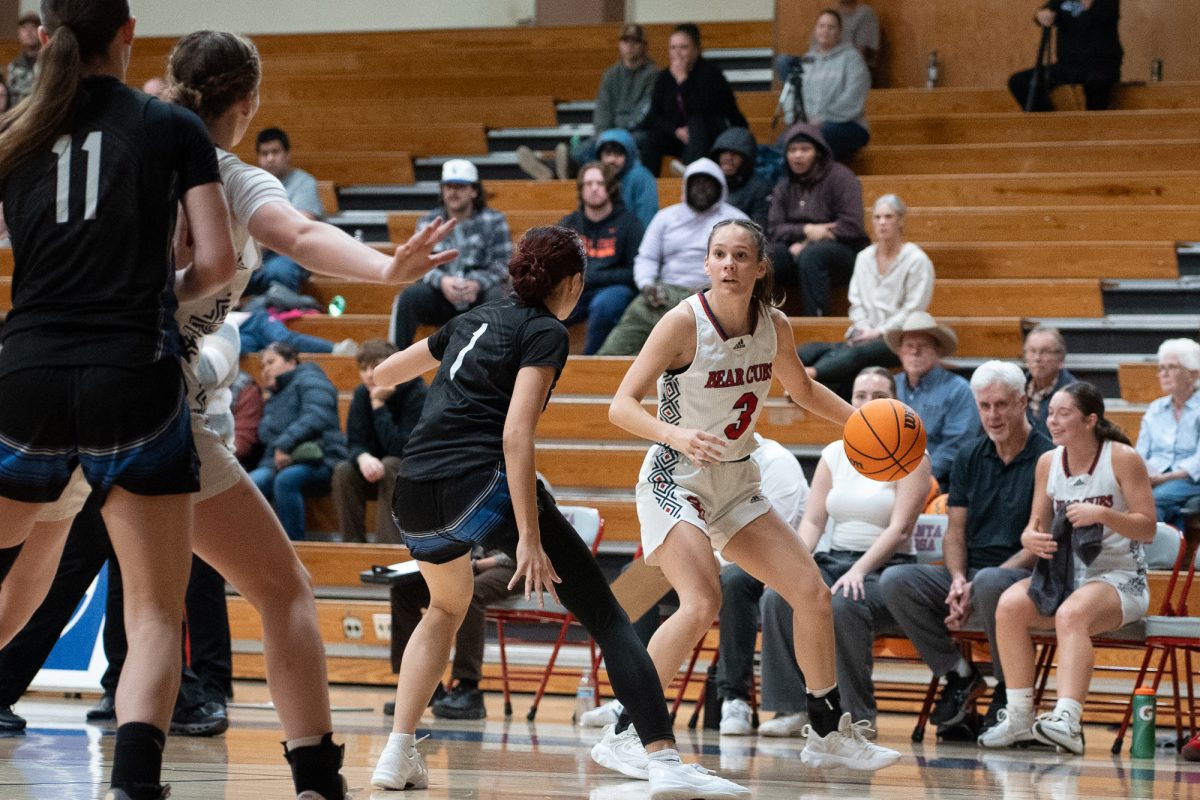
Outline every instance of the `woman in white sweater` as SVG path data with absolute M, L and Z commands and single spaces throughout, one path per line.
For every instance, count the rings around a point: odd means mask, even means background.
M 872 216 L 875 242 L 858 253 L 849 287 L 849 315 L 851 323 L 842 342 L 832 343 L 813 342 L 799 348 L 799 355 L 812 377 L 844 397 L 849 396 L 854 376 L 867 366 L 897 367 L 900 362 L 884 341 L 883 334 L 890 330 L 899 330 L 910 314 L 928 309 L 933 293 L 935 274 L 931 260 L 918 245 L 904 241 L 904 226 L 908 207 L 896 194 L 886 194 L 875 200 Z

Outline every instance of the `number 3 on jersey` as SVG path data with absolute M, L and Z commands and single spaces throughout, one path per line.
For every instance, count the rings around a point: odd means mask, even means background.
M 734 410 L 742 410 L 736 421 L 726 426 L 724 433 L 727 439 L 732 441 L 740 438 L 749 428 L 758 404 L 758 396 L 753 392 L 745 392 L 733 405 Z
M 52 148 L 57 158 L 56 222 L 61 224 L 69 222 L 72 149 L 72 138 L 68 135 L 63 135 L 56 140 Z M 100 171 L 100 161 L 102 134 L 100 131 L 92 131 L 85 139 L 82 148 L 86 155 L 86 174 L 84 220 L 95 220 L 97 211 Z

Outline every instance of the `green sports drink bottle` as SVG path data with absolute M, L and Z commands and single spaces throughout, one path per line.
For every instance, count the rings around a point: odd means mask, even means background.
M 1131 756 L 1135 758 L 1154 758 L 1156 750 L 1156 697 L 1153 689 L 1146 687 L 1138 687 L 1134 693 L 1132 704 L 1132 733 Z

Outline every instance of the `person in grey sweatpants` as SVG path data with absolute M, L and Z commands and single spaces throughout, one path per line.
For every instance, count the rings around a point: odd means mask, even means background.
M 1012 584 L 1029 576 L 1035 557 L 1021 549 L 1020 537 L 1029 516 L 1023 509 L 1032 502 L 1036 464 L 1041 454 L 1053 448 L 1052 442 L 1031 426 L 1026 416 L 1025 376 L 1016 365 L 991 360 L 977 368 L 970 383 L 985 435 L 963 445 L 955 456 L 950 475 L 947 530 L 943 539 L 944 565 L 915 565 L 893 568 L 884 574 L 880 586 L 886 606 L 935 674 L 945 676 L 945 684 L 929 721 L 938 726 L 958 724 L 988 687 L 980 670 L 964 656 L 951 637 L 951 630 L 969 624 L 984 631 L 995 655 L 995 611 L 1001 594 Z M 983 726 L 989 727 L 1006 701 L 1005 685 L 998 658 L 993 657 L 993 673 L 998 683 Z

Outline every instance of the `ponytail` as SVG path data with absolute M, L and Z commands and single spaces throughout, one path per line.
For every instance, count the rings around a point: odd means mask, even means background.
M 230 32 L 202 30 L 184 36 L 174 45 L 168 58 L 166 99 L 196 113 L 206 125 L 210 126 L 235 104 L 258 89 L 261 76 L 261 59 L 256 47 L 248 38 Z
M 116 34 L 129 18 L 128 2 L 122 0 L 42 0 L 44 27 L 49 35 L 49 42 L 41 51 L 38 58 L 39 71 L 30 96 L 0 118 L 0 184 L 4 183 L 14 171 L 32 157 L 48 149 L 57 137 L 69 131 L 74 119 L 76 99 L 85 65 L 103 57 Z
M 1128 445 L 1133 445 L 1124 431 L 1117 425 L 1105 417 L 1105 406 L 1102 395 L 1092 384 L 1081 381 L 1075 381 L 1058 390 L 1070 396 L 1075 405 L 1085 417 L 1093 414 L 1097 416 L 1097 422 L 1093 432 L 1098 442 L 1113 441 Z
M 1095 430 L 1095 435 L 1100 442 L 1109 441 L 1113 441 L 1132 446 L 1132 442 L 1122 428 L 1106 418 L 1101 418 L 1097 423 Z

